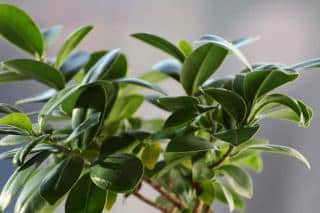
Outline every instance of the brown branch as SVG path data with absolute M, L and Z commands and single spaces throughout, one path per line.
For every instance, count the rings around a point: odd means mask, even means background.
M 233 149 L 233 147 L 234 146 L 230 145 L 227 151 L 222 157 L 219 161 L 216 162 L 209 166 L 210 169 L 215 169 L 220 167 L 225 161 L 231 153 Z
M 141 194 L 138 192 L 133 192 L 133 196 L 134 195 L 139 199 L 145 203 L 163 212 L 168 213 L 171 211 L 158 204 L 145 197 Z
M 186 205 L 175 195 L 169 192 L 157 182 L 153 180 L 149 179 L 145 179 L 145 183 L 146 182 L 157 191 L 162 195 L 175 206 L 180 209 L 185 209 L 186 207 Z
M 198 198 L 197 197 L 196 203 L 193 210 L 193 213 L 202 213 L 203 206 L 203 202 Z
M 213 211 L 211 207 L 211 206 L 206 204 L 205 206 L 204 204 L 204 213 L 213 213 Z

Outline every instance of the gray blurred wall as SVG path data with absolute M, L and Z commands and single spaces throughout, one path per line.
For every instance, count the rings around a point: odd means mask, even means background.
M 243 36 L 261 36 L 261 41 L 242 49 L 251 62 L 273 62 L 294 63 L 307 58 L 320 57 L 320 27 L 319 20 L 320 2 L 316 0 L 303 1 L 299 0 L 268 1 L 250 0 L 204 0 L 200 1 L 192 0 L 164 0 L 160 1 L 140 0 L 119 0 L 115 1 L 91 0 L 43 0 L 39 1 L 33 0 L 6 1 L 17 5 L 27 10 L 42 27 L 46 27 L 57 24 L 64 24 L 64 37 L 75 28 L 87 24 L 93 24 L 95 29 L 82 45 L 83 49 L 97 50 L 103 48 L 109 49 L 119 47 L 128 54 L 132 73 L 136 76 L 149 68 L 160 59 L 166 58 L 167 56 L 129 37 L 129 33 L 144 31 L 155 33 L 176 41 L 180 39 L 194 40 L 204 33 L 216 34 L 231 39 Z M 248 202 L 247 213 L 290 213 L 317 212 L 320 195 L 320 163 L 318 134 L 320 123 L 320 101 L 319 97 L 320 85 L 320 73 L 311 73 L 305 72 L 295 84 L 282 89 L 296 98 L 303 99 L 315 108 L 315 117 L 312 126 L 308 129 L 301 129 L 292 124 L 276 121 L 267 121 L 260 134 L 274 143 L 293 146 L 305 154 L 312 164 L 312 170 L 308 171 L 298 162 L 289 158 L 272 155 L 265 155 L 265 167 L 263 173 L 254 176 L 255 190 L 255 197 Z M 44 89 L 40 86 L 29 82 L 17 85 L 0 86 L 0 102 L 12 103 L 18 97 L 22 97 Z M 119 201 L 116 207 L 112 212 L 122 213 L 129 212 L 156 212 L 153 208 L 147 207 L 133 198 L 123 201 Z M 0 44 L 0 59 L 24 56 L 1 39 Z M 238 72 L 242 66 L 236 59 L 231 57 L 224 65 L 218 76 Z M 0 162 L 1 171 L 0 184 L 2 186 L 13 169 L 9 162 Z M 151 117 L 158 111 L 146 106 L 144 113 Z M 170 82 L 166 84 L 172 90 L 179 90 L 174 83 Z M 218 213 L 228 212 L 226 208 L 219 207 Z M 64 40 L 60 39 L 56 44 L 56 48 Z M 146 189 L 147 193 L 154 195 L 151 189 Z M 53 47 L 51 54 L 55 53 L 58 49 Z M 32 106 L 28 106 L 24 110 L 32 110 Z

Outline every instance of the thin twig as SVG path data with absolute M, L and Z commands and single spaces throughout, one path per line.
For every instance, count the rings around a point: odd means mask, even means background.
M 227 151 L 222 157 L 219 161 L 216 162 L 209 166 L 210 169 L 215 169 L 221 166 L 231 153 L 233 149 L 233 146 L 230 145 Z
M 169 210 L 158 204 L 152 201 L 144 196 L 138 192 L 133 192 L 134 195 L 139 199 L 145 203 L 163 212 L 168 213 L 169 213 Z
M 178 197 L 173 194 L 169 192 L 157 182 L 153 180 L 149 179 L 145 179 L 145 183 L 146 182 L 157 191 L 162 195 L 169 201 L 174 205 L 180 209 L 182 209 L 186 208 L 186 206 Z
M 206 204 L 205 206 L 204 204 L 204 213 L 213 213 L 213 211 L 211 207 L 211 206 Z
M 193 213 L 202 213 L 203 206 L 203 202 L 198 198 L 196 199 L 196 203 L 193 210 Z

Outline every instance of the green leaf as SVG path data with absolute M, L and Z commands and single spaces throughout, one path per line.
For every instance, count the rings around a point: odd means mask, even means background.
M 121 151 L 122 151 L 128 147 L 129 147 L 134 144 L 134 142 L 137 140 L 133 137 L 131 137 L 127 135 L 123 135 L 119 136 L 111 136 L 106 138 L 102 143 L 102 145 L 100 151 L 100 155 L 103 156 L 107 156 L 116 152 Z
M 15 60 L 11 60 L 3 62 L 3 65 L 13 70 L 26 76 L 34 79 L 48 86 L 60 90 L 58 89 L 63 89 L 65 85 L 65 81 L 63 75 L 57 70 L 51 66 L 47 64 L 38 61 L 27 59 L 13 59 Z
M 177 96 L 175 97 L 161 97 L 157 100 L 161 106 L 168 110 L 173 111 L 190 108 L 196 108 L 197 105 L 200 104 L 198 100 L 194 97 L 190 96 Z
M 95 126 L 99 123 L 101 113 L 98 112 L 93 114 L 90 117 L 85 120 L 75 128 L 72 132 L 64 142 L 67 143 L 75 139 L 80 135 L 82 134 L 87 130 Z
M 196 42 L 196 43 L 201 44 L 206 44 L 211 43 L 226 49 L 236 56 L 249 70 L 252 70 L 251 66 L 247 59 L 246 58 L 237 47 L 237 46 L 221 37 L 214 35 L 209 35 L 205 38 L 207 39 L 202 39 Z M 239 47 L 239 44 L 238 45 Z
M 250 44 L 260 39 L 259 37 L 242 37 L 244 38 L 237 39 L 233 41 L 232 42 L 233 45 L 238 48 L 244 46 L 248 44 Z
M 77 52 L 70 54 L 70 56 L 65 60 L 60 69 L 63 74 L 65 77 L 66 81 L 68 81 L 72 79 L 77 73 L 78 72 L 83 68 L 85 64 L 89 61 L 90 57 L 89 53 L 82 51 L 77 51 Z
M 126 118 L 130 118 L 139 108 L 143 102 L 144 100 L 143 96 L 139 95 L 130 95 L 128 96 L 121 96 L 118 98 L 117 99 L 110 113 L 108 118 L 108 122 L 119 120 Z
M 115 49 L 111 51 L 106 53 L 104 56 L 100 57 L 97 61 L 88 71 L 82 82 L 82 84 L 86 84 L 94 82 L 98 80 L 100 80 L 107 76 L 114 63 L 116 62 L 119 57 L 120 53 L 120 51 L 119 49 Z M 91 61 L 87 62 L 90 63 L 90 62 Z
M 179 136 L 171 140 L 168 145 L 166 151 L 167 152 L 183 153 L 188 152 L 197 152 L 206 151 L 214 148 L 214 146 L 209 142 L 205 140 L 195 136 L 187 135 L 182 135 L 184 136 Z
M 141 159 L 146 168 L 150 169 L 150 170 L 154 168 L 162 151 L 161 145 L 158 143 L 153 143 L 149 145 L 143 150 L 141 157 Z
M 17 108 L 8 104 L 2 103 L 0 103 L 0 113 L 7 114 L 19 112 L 22 112 Z
M 73 187 L 69 193 L 65 206 L 65 212 L 68 213 L 101 213 L 104 207 L 106 199 L 106 191 L 101 189 L 94 184 L 91 180 L 89 173 L 87 173 L 81 177 Z
M 52 168 L 52 164 L 50 164 L 46 166 L 46 167 L 34 172 L 32 176 L 23 187 L 21 192 L 16 202 L 14 212 L 18 213 L 31 213 L 36 212 L 43 213 L 52 211 L 52 207 L 40 196 L 39 189 L 39 184 L 41 181 L 47 174 Z
M 26 114 L 22 113 L 15 112 L 17 113 L 12 113 L 5 116 L 1 118 L 0 119 L 0 124 L 3 124 L 13 126 L 18 128 L 23 129 L 29 132 L 32 132 L 32 124 L 30 119 Z
M 132 155 L 128 154 L 121 153 L 117 153 L 107 156 L 107 157 L 96 162 L 96 164 L 91 167 L 90 171 L 90 175 L 93 182 L 99 187 L 105 190 L 110 190 L 116 192 L 128 192 L 134 190 L 140 181 L 142 177 L 143 173 L 143 166 L 141 161 L 136 157 Z
M 299 71 L 315 69 L 320 67 L 320 59 L 318 58 L 314 58 L 316 59 L 312 59 L 301 62 L 294 65 L 289 68 L 295 70 Z
M 241 195 L 247 198 L 252 198 L 253 194 L 253 185 L 252 180 L 248 173 L 239 167 L 230 164 L 228 165 L 224 165 L 218 169 L 222 172 L 232 188 L 236 192 Z
M 193 49 L 192 45 L 187 41 L 185 40 L 180 40 L 178 46 L 179 44 L 179 48 L 181 49 L 185 56 L 188 56 L 192 53 Z
M 24 130 L 10 125 L 0 124 L 0 136 L 1 134 L 6 135 L 29 135 L 29 133 L 28 132 Z
M 247 109 L 245 101 L 236 93 L 232 91 L 224 89 L 218 88 L 210 88 L 204 90 L 204 93 L 212 97 L 213 98 L 221 105 L 223 109 L 229 113 L 236 121 L 240 122 L 245 118 Z
M 69 35 L 69 36 L 60 49 L 56 59 L 55 66 L 59 68 L 65 60 L 76 47 L 92 29 L 94 27 L 90 26 L 86 26 L 79 29 L 78 29 Z
M 28 80 L 31 78 L 23 74 L 13 71 L 0 71 L 0 84 L 4 84 L 17 81 Z
M 29 136 L 17 135 L 8 135 L 6 136 L 2 138 L 1 138 L 0 142 L 0 146 L 10 146 L 14 145 L 23 144 L 31 141 L 31 138 Z
M 187 94 L 191 95 L 196 93 L 201 85 L 218 69 L 224 60 L 227 55 L 228 51 L 221 47 L 214 44 L 206 44 L 195 49 L 192 53 L 185 61 L 182 68 L 180 80 Z
M 188 112 L 186 109 L 182 109 L 174 112 L 169 116 L 165 122 L 163 129 L 168 129 L 172 128 L 181 127 L 191 122 L 199 115 L 197 111 L 190 109 Z
M 120 53 L 120 54 L 116 59 L 113 64 L 109 67 L 105 67 L 107 68 L 102 72 L 107 74 L 104 77 L 104 79 L 115 79 L 125 77 L 127 73 L 128 65 L 127 59 L 125 55 L 122 53 Z M 90 58 L 84 69 L 86 73 L 87 71 L 95 65 L 97 61 L 101 59 L 104 55 L 105 55 L 110 51 L 106 51 L 102 50 L 103 51 L 97 51 L 91 54 Z
M 265 152 L 277 153 L 278 154 L 287 155 L 295 158 L 299 160 L 304 163 L 307 167 L 308 169 L 312 168 L 310 167 L 310 163 L 308 161 L 301 153 L 294 149 L 293 148 L 280 145 L 268 144 L 255 144 L 257 145 L 252 145 L 247 147 L 247 149 L 260 151 Z
M 259 153 L 255 154 L 252 154 L 237 161 L 241 166 L 244 166 L 253 170 L 257 172 L 262 172 L 263 168 L 263 161 Z
M 113 81 L 113 82 L 120 83 L 131 84 L 146 88 L 156 91 L 164 95 L 166 95 L 166 93 L 158 86 L 147 81 L 141 80 L 143 79 L 131 78 L 121 78 Z
M 52 171 L 50 171 L 42 181 L 40 185 L 40 195 L 44 198 L 52 205 L 61 198 L 64 194 L 68 192 L 71 187 L 72 187 L 79 177 L 83 168 L 83 159 L 78 156 L 71 156 L 64 160 L 60 163 L 54 167 Z
M 200 193 L 199 197 L 205 204 L 210 205 L 212 204 L 215 198 L 215 190 L 214 183 L 210 180 L 204 180 L 200 182 Z
M 256 126 L 248 127 L 242 127 L 237 129 L 233 129 L 225 130 L 215 133 L 214 136 L 215 137 L 219 139 L 229 143 L 235 146 L 237 146 L 247 141 L 258 131 L 259 127 L 258 125 L 254 125 Z
M 56 90 L 54 89 L 50 89 L 45 91 L 39 94 L 33 95 L 33 96 L 21 99 L 15 102 L 16 105 L 21 105 L 23 104 L 45 102 L 49 100 L 56 92 Z
M 146 43 L 163 51 L 174 57 L 180 61 L 183 62 L 185 58 L 184 54 L 180 51 L 180 49 L 170 42 L 165 39 L 158 36 L 147 33 L 136 33 L 131 35 L 133 37 Z
M 54 41 L 55 41 L 62 31 L 63 26 L 61 25 L 57 25 L 47 28 L 41 30 L 41 32 L 43 39 L 45 47 L 45 49 L 46 49 L 52 45 Z
M 177 81 L 180 81 L 180 74 L 182 66 L 181 63 L 175 60 L 170 59 L 166 59 L 166 60 L 161 61 L 153 66 L 152 69 L 160 72 L 171 77 Z
M 15 6 L 7 4 L 1 3 L 0 6 L 0 35 L 14 45 L 23 50 L 30 53 L 35 56 L 40 57 L 44 54 L 44 46 L 42 36 L 40 31 L 37 25 L 33 21 L 27 13 L 20 9 Z
M 232 75 L 227 75 L 227 76 L 215 78 L 212 78 L 208 80 L 203 84 L 203 88 L 212 88 L 210 87 L 217 88 L 222 88 L 230 90 L 232 90 L 232 85 L 235 77 Z
M 113 192 L 109 190 L 108 189 L 107 194 L 105 206 L 104 208 L 107 210 L 111 210 L 117 199 L 117 193 Z
M 282 85 L 294 80 L 298 77 L 298 73 L 293 71 L 287 71 L 279 69 L 269 69 L 264 70 L 259 70 L 243 74 L 245 75 L 244 79 L 243 88 L 245 98 L 249 101 L 252 101 L 266 94 L 276 88 Z
M 233 211 L 235 207 L 235 203 L 231 191 L 222 184 L 220 183 L 215 183 L 215 190 L 217 199 L 225 203 L 229 206 L 229 211 L 231 212 Z
M 30 159 L 23 165 L 17 169 L 15 171 L 8 180 L 7 182 L 3 188 L 0 195 L 0 212 L 1 210 L 5 210 L 11 201 L 24 186 L 25 184 L 32 175 L 37 167 L 38 167 L 40 163 L 42 163 L 44 159 L 48 156 L 48 152 L 42 152 L 38 154 L 37 154 Z

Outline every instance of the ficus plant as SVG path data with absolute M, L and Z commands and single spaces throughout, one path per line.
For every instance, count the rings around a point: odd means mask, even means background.
M 231 210 L 245 211 L 245 199 L 253 197 L 253 182 L 247 170 L 261 172 L 263 168 L 261 153 L 268 152 L 291 156 L 301 161 L 310 169 L 307 159 L 295 149 L 280 145 L 270 144 L 266 140 L 255 137 L 264 118 L 271 118 L 291 121 L 302 127 L 308 127 L 312 117 L 312 109 L 301 101 L 273 91 L 279 87 L 296 80 L 302 71 L 320 67 L 320 59 L 315 59 L 292 65 L 265 63 L 251 64 L 238 48 L 257 40 L 249 37 L 232 41 L 213 35 L 205 35 L 192 44 L 182 39 L 177 45 L 161 37 L 147 33 L 134 33 L 133 37 L 168 54 L 172 58 L 161 61 L 139 78 L 128 77 L 128 65 L 126 55 L 118 49 L 91 52 L 75 50 L 90 32 L 93 26 L 84 26 L 71 33 L 65 40 L 55 57 L 48 57 L 47 52 L 62 29 L 61 25 L 40 29 L 26 12 L 12 5 L 0 3 L 0 36 L 28 54 L 27 58 L 12 59 L 1 62 L 0 84 L 30 80 L 34 80 L 46 86 L 45 91 L 16 101 L 14 105 L 0 103 L 0 132 L 2 136 L 0 143 L 7 151 L 0 153 L 0 160 L 11 160 L 16 169 L 2 189 L 0 196 L 0 211 L 5 211 L 14 200 L 14 213 L 54 212 L 57 207 L 64 204 L 66 213 L 99 213 L 110 209 L 119 197 L 135 196 L 143 202 L 163 212 L 181 212 L 208 213 L 214 211 L 213 202 L 225 203 Z M 229 55 L 235 55 L 245 67 L 235 74 L 218 78 L 212 77 Z M 138 117 L 135 113 L 145 101 L 166 112 L 169 117 L 149 119 Z M 157 84 L 171 77 L 185 92 L 179 96 L 171 96 Z M 143 194 L 140 189 L 143 184 L 151 186 L 159 195 L 155 200 Z M 21 105 L 40 102 L 40 109 L 34 112 L 22 112 Z M 146 95 L 145 89 L 151 90 Z

